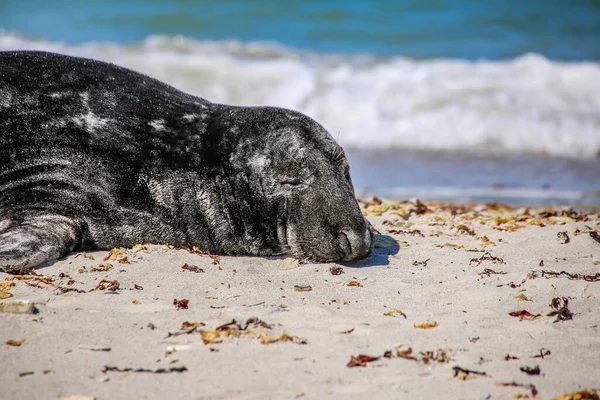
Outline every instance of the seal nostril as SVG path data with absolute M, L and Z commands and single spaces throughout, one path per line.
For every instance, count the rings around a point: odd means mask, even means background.
M 339 240 L 340 246 L 343 252 L 343 258 L 346 259 L 352 259 L 353 248 L 352 243 L 348 235 L 345 231 L 342 231 L 339 236 Z

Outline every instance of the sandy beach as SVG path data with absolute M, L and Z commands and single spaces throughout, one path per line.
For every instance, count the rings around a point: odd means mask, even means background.
M 499 205 L 455 205 L 416 201 L 384 203 L 377 199 L 360 202 L 364 212 L 379 232 L 376 249 L 367 259 L 352 263 L 309 264 L 287 259 L 213 256 L 162 245 L 142 245 L 129 249 L 74 254 L 27 275 L 0 275 L 1 399 L 56 399 L 77 396 L 87 399 L 283 399 L 412 398 L 469 399 L 552 398 L 597 399 L 600 384 L 600 215 L 566 208 L 515 208 Z

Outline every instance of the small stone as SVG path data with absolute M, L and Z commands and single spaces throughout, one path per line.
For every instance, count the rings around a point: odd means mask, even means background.
M 14 300 L 9 300 L 0 302 L 0 313 L 25 314 L 34 314 L 36 310 L 35 305 L 32 301 L 28 300 L 16 300 L 12 299 Z

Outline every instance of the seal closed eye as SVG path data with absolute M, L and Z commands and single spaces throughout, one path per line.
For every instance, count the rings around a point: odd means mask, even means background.
M 308 117 L 297 112 L 273 107 L 238 107 L 218 104 L 184 93 L 150 77 L 108 63 L 44 52 L 13 51 L 0 53 L 0 271 L 22 271 L 62 257 L 72 251 L 128 247 L 138 243 L 172 244 L 178 246 L 196 246 L 217 254 L 266 256 L 287 254 L 314 261 L 352 260 L 366 257 L 373 249 L 373 231 L 361 213 L 355 198 L 344 152 L 324 128 Z

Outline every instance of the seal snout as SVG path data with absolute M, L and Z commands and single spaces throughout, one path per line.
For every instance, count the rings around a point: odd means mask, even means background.
M 339 236 L 340 246 L 344 253 L 343 260 L 348 261 L 366 258 L 373 249 L 374 241 L 372 228 L 368 222 L 364 230 L 348 229 L 342 230 Z

